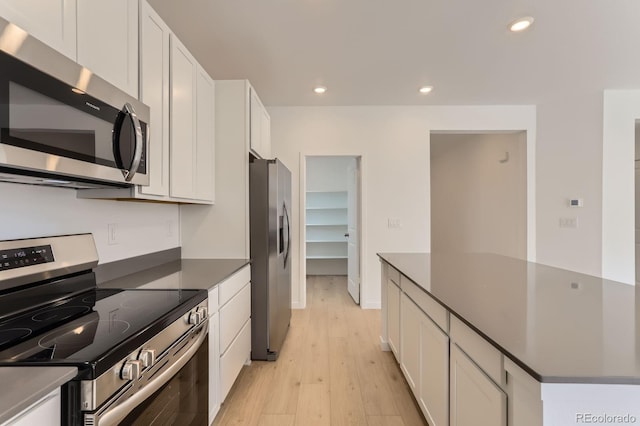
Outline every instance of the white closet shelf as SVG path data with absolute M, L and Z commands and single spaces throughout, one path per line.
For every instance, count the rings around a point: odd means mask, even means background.
M 344 238 L 337 238 L 317 239 L 307 239 L 306 242 L 307 243 L 347 243 L 346 237 Z
M 346 226 L 349 224 L 345 223 L 321 223 L 323 224 L 317 223 L 307 223 L 306 226 L 308 227 L 312 226 L 314 227 L 333 226 Z
M 316 260 L 323 259 L 327 260 L 332 259 L 345 259 L 349 258 L 345 255 L 328 255 L 324 256 L 318 255 L 316 256 L 307 256 L 306 259 L 312 259 Z

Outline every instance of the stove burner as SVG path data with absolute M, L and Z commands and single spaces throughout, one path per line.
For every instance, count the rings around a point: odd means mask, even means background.
M 7 343 L 10 343 L 14 341 L 20 340 L 28 336 L 32 333 L 32 330 L 27 328 L 14 328 L 8 329 L 0 330 L 0 347 Z
M 62 348 L 72 348 L 77 347 L 78 349 L 84 346 L 94 339 L 97 328 L 104 328 L 104 334 L 124 334 L 130 327 L 129 322 L 115 319 L 111 320 L 99 320 L 95 319 L 81 324 L 71 324 L 60 328 L 44 336 L 39 340 L 38 345 L 43 348 L 49 348 L 53 347 Z
M 32 316 L 32 320 L 37 322 L 54 321 L 62 321 L 76 315 L 83 314 L 89 312 L 90 308 L 86 306 L 65 306 L 61 307 L 57 307 L 49 308 L 36 314 Z

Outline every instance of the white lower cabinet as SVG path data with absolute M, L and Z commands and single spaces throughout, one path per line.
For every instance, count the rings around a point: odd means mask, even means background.
M 387 280 L 387 318 L 386 318 L 388 325 L 388 343 L 397 360 L 400 360 L 399 346 L 400 340 L 400 289 L 389 277 Z
M 400 365 L 410 387 L 417 398 L 419 394 L 420 364 L 420 327 L 421 317 L 425 315 L 420 310 L 406 294 L 402 293 L 400 297 Z
M 250 361 L 251 345 L 251 282 L 250 266 L 249 264 L 209 291 L 209 311 L 210 319 L 209 342 L 209 425 L 214 419 L 243 366 Z
M 422 315 L 420 325 L 420 388 L 418 402 L 430 426 L 444 426 L 449 424 L 449 336 L 443 331 L 427 316 Z
M 400 315 L 401 319 L 400 324 L 401 335 L 400 342 L 400 364 L 404 375 L 418 403 L 430 426 L 448 426 L 449 410 L 449 337 L 430 319 L 431 318 L 404 293 L 401 293 L 401 300 Z
M 455 344 L 451 344 L 450 363 L 450 418 L 452 426 L 475 426 L 479 425 L 506 426 L 507 414 L 507 395 Z
M 60 387 L 53 391 L 29 407 L 6 422 L 1 426 L 29 426 L 38 425 L 59 426 L 61 422 L 61 400 Z

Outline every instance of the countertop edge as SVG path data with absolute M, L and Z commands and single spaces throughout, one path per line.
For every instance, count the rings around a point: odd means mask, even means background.
M 415 278 L 408 275 L 399 268 L 390 260 L 384 257 L 384 253 L 376 253 L 380 260 L 388 264 L 396 269 L 414 283 L 434 300 L 484 339 L 505 356 L 507 357 L 530 376 L 542 384 L 591 384 L 614 385 L 640 385 L 640 377 L 625 377 L 607 376 L 599 377 L 583 376 L 579 377 L 552 375 L 544 375 L 539 373 L 526 364 L 526 363 L 498 344 L 481 330 L 475 326 L 461 315 L 455 311 L 418 283 Z
M 0 400 L 0 423 L 4 423 L 56 389 L 66 383 L 77 375 L 77 367 L 47 367 L 17 366 L 15 367 L 0 367 L 0 381 L 7 383 L 19 383 L 19 386 L 12 386 L 11 392 L 2 392 L 3 396 Z M 25 371 L 29 371 L 35 375 L 34 379 L 19 380 L 26 377 L 21 374 Z

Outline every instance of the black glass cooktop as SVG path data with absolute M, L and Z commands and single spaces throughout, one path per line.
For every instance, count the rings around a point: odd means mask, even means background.
M 207 297 L 207 290 L 128 290 L 94 289 L 76 296 L 11 317 L 0 320 L 0 365 L 77 365 L 84 375 L 97 376 L 128 354 Z

